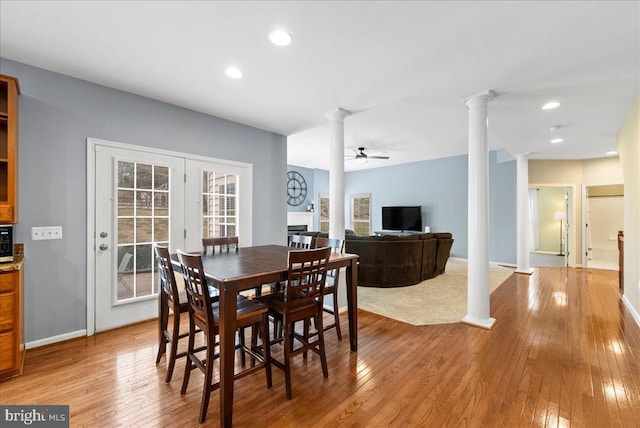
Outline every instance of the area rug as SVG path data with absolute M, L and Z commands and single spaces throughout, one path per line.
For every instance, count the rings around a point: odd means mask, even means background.
M 392 288 L 358 287 L 358 308 L 414 325 L 421 325 L 451 323 L 460 322 L 467 312 L 467 260 L 450 259 L 447 264 L 445 273 L 436 277 L 412 286 Z M 489 284 L 491 293 L 496 289 L 513 273 L 514 269 L 500 266 L 491 266 L 489 270 Z

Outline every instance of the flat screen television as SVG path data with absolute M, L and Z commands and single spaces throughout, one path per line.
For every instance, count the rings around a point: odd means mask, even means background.
M 392 206 L 388 207 L 382 207 L 382 227 L 384 230 L 405 231 L 422 231 L 422 227 L 421 206 Z

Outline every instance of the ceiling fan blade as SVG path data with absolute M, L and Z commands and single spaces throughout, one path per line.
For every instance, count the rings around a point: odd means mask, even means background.
M 369 154 L 368 159 L 389 159 L 389 156 L 374 156 L 370 155 Z

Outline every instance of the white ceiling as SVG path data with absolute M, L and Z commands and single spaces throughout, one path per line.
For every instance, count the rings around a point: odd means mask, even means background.
M 328 122 L 323 114 L 338 107 L 354 113 L 345 120 L 345 147 L 366 146 L 369 153 L 383 152 L 391 158 L 361 163 L 346 161 L 346 170 L 382 166 L 467 153 L 467 111 L 462 99 L 489 89 L 498 95 L 489 105 L 489 141 L 491 148 L 504 148 L 513 154 L 531 152 L 532 158 L 577 159 L 599 157 L 616 148 L 615 135 L 640 90 L 640 1 L 497 2 L 489 1 L 446 2 L 200 1 L 0 1 L 0 55 L 6 58 L 199 111 L 288 136 L 288 163 L 328 170 Z M 290 47 L 277 47 L 269 43 L 267 34 L 275 28 L 286 28 L 294 38 Z M 246 77 L 231 81 L 223 72 L 228 65 L 239 65 Z M 541 105 L 552 98 L 562 103 L 557 110 L 541 111 Z M 559 135 L 565 142 L 553 146 L 548 140 Z M 552 125 L 563 125 L 559 131 L 550 132 Z

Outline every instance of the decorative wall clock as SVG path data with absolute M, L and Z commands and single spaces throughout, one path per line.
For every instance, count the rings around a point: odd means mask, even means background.
M 292 206 L 298 206 L 302 204 L 306 198 L 307 194 L 307 186 L 306 182 L 304 178 L 301 174 L 296 171 L 288 171 L 287 174 L 288 181 L 287 182 L 287 203 Z

